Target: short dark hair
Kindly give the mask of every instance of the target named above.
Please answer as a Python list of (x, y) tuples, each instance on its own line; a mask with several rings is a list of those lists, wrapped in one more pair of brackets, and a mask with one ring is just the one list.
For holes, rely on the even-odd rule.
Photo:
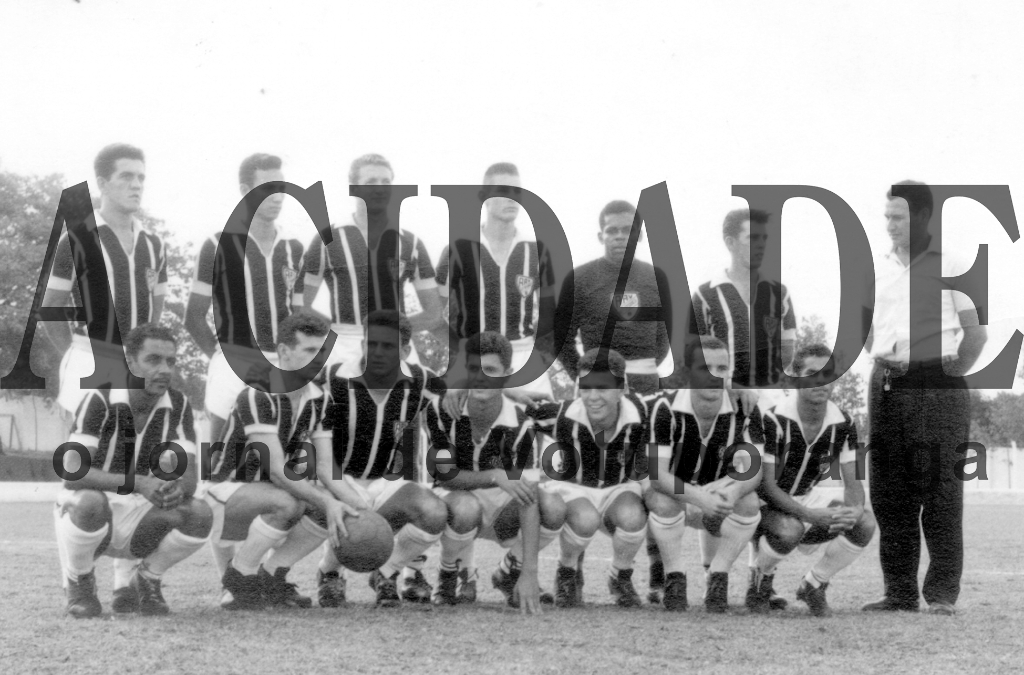
[(128, 358), (136, 358), (141, 351), (147, 339), (171, 342), (177, 347), (177, 340), (173, 332), (170, 328), (152, 322), (138, 325), (128, 333), (124, 340), (125, 351)]
[(700, 349), (704, 351), (719, 350), (729, 351), (728, 345), (722, 340), (714, 336), (708, 335), (701, 335), (702, 336), (689, 340), (684, 347), (684, 366), (688, 369), (694, 365), (696, 349)]
[(115, 143), (106, 146), (98, 153), (94, 161), (94, 171), (97, 178), (109, 179), (112, 175), (116, 167), (117, 160), (122, 159), (131, 159), (145, 162), (144, 154), (142, 150), (134, 146), (123, 143)]
[(743, 208), (733, 210), (727, 213), (723, 222), (723, 239), (727, 237), (738, 237), (743, 223), (748, 222), (759, 224), (767, 224), (771, 216), (767, 211), (756, 209)]
[(520, 176), (516, 165), (508, 162), (499, 162), (494, 164), (493, 164), (485, 171), (484, 178), (485, 182), (495, 175), (507, 175)]
[(599, 215), (599, 226), (602, 231), (605, 225), (605, 220), (607, 216), (623, 213), (635, 213), (637, 209), (632, 203), (624, 200), (613, 200), (604, 206)]
[(358, 184), (359, 172), (362, 167), (369, 165), (376, 165), (386, 167), (391, 173), (393, 178), (394, 174), (392, 166), (386, 158), (379, 154), (373, 153), (368, 153), (357, 158), (351, 163), (349, 174), (349, 184), (354, 185)]
[(368, 331), (370, 326), (381, 326), (391, 328), (399, 332), (400, 340), (400, 346), (405, 347), (411, 342), (412, 332), (411, 324), (405, 315), (396, 310), (376, 310), (369, 313), (365, 321), (365, 325)]
[(513, 351), (511, 344), (507, 338), (500, 333), (492, 331), (485, 331), (473, 335), (468, 339), (465, 349), (467, 360), (470, 355), (482, 356), (489, 354), (494, 354), (498, 355), (505, 370), (511, 368)]
[(239, 183), (246, 185), (252, 188), (255, 181), (256, 172), (259, 170), (267, 171), (272, 170), (279, 170), (282, 166), (282, 161), (280, 157), (265, 153), (256, 153), (244, 159), (240, 165), (239, 174)]
[(804, 368), (805, 362), (808, 358), (828, 358), (832, 356), (832, 350), (823, 343), (813, 343), (799, 348), (794, 356), (792, 368), (795, 373), (799, 375), (800, 371)]
[(578, 361), (578, 373), (585, 371), (589, 373), (598, 372), (608, 372), (618, 379), (626, 378), (626, 363), (624, 357), (618, 352), (611, 349), (593, 348), (585, 353)]
[(887, 193), (887, 198), (890, 200), (898, 198), (902, 198), (907, 201), (910, 213), (915, 214), (926, 208), (932, 214), (933, 204), (933, 196), (929, 186), (921, 182), (909, 180), (904, 180), (892, 186)]
[(297, 343), (297, 337), (298, 333), (311, 337), (317, 337), (326, 336), (330, 330), (330, 324), (327, 319), (312, 311), (303, 309), (297, 311), (284, 319), (278, 326), (278, 344), (294, 347)]

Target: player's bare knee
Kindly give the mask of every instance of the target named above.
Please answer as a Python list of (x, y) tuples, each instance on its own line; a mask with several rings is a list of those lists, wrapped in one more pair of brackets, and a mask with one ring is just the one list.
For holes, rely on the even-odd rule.
[(661, 518), (673, 518), (679, 515), (683, 508), (673, 499), (655, 490), (649, 490), (645, 496), (644, 503), (649, 512)]
[(563, 499), (559, 495), (550, 493), (543, 490), (538, 490), (538, 504), (541, 522), (542, 526), (550, 530), (556, 530), (562, 527), (566, 521), (567, 513), (567, 507)]
[(869, 544), (874, 535), (877, 526), (875, 518), (871, 511), (864, 510), (860, 518), (854, 527), (850, 531), (846, 533), (846, 537), (854, 544), (862, 547)]
[(754, 516), (760, 514), (760, 503), (758, 498), (756, 492), (750, 492), (738, 499), (734, 508), (734, 512), (737, 516), (748, 517)]
[(417, 527), (431, 534), (441, 533), (447, 524), (448, 518), (448, 507), (445, 502), (432, 493), (422, 489), (412, 502), (411, 522)]
[(574, 504), (570, 504), (567, 510), (567, 514), (565, 524), (577, 534), (583, 537), (589, 537), (594, 535), (601, 525), (599, 512), (588, 504), (584, 507)]
[(448, 525), (456, 532), (462, 534), (470, 531), (479, 525), (482, 515), (482, 508), (479, 501), (467, 492), (453, 492), (445, 498), (448, 512), (447, 519)]
[(211, 532), (213, 521), (213, 513), (209, 505), (203, 500), (193, 498), (178, 509), (182, 511), (184, 519), (182, 524), (177, 528), (184, 534), (195, 537), (206, 537)]
[(628, 532), (636, 532), (644, 528), (647, 522), (647, 514), (638, 496), (627, 493), (616, 499), (609, 513), (611, 523), (616, 527)]
[(787, 516), (777, 514), (770, 520), (765, 533), (765, 537), (771, 547), (779, 553), (789, 553), (799, 544), (805, 533), (803, 523), (797, 519)]
[(106, 497), (102, 492), (95, 490), (82, 490), (77, 492), (74, 499), (67, 509), (73, 524), (80, 529), (91, 532), (99, 530), (113, 517)]
[(304, 504), (282, 490), (276, 490), (267, 503), (268, 511), (264, 512), (264, 519), (271, 525), (279, 529), (288, 529), (300, 520), (305, 510)]

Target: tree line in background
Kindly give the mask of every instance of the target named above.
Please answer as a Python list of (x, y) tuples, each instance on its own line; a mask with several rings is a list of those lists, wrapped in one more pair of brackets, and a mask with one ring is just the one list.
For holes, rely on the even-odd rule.
[[(13, 367), (23, 336), (61, 192), (66, 185), (63, 176), (56, 174), (41, 177), (24, 175), (0, 170), (0, 238), (4, 243), (0, 250), (0, 373), (6, 373)], [(206, 359), (184, 329), (184, 314), (192, 279), (196, 248), (191, 241), (182, 242), (165, 221), (143, 211), (138, 216), (144, 227), (162, 237), (167, 247), (168, 287), (162, 322), (173, 329), (179, 341), (178, 370), (173, 386), (188, 395), (197, 408), (201, 408), (205, 390)], [(1024, 447), (1024, 396), (1001, 391), (992, 399), (972, 390), (972, 439), (992, 447), (1009, 445), (1012, 440)], [(855, 419), (862, 439), (869, 437), (865, 378), (851, 370), (837, 381), (832, 399)], [(42, 395), (51, 406), (57, 393), (60, 357), (39, 330), (31, 351), (33, 371), (47, 378), (48, 389), (43, 392), (16, 392)], [(444, 346), (427, 333), (414, 336), (422, 363), (439, 371), (445, 366)], [(811, 315), (804, 318), (797, 334), (797, 348), (815, 342), (834, 344), (825, 325), (819, 317)], [(572, 383), (564, 372), (556, 368), (553, 382), (556, 395), (563, 397), (572, 395)], [(16, 394), (10, 390), (0, 390), (0, 398)]]

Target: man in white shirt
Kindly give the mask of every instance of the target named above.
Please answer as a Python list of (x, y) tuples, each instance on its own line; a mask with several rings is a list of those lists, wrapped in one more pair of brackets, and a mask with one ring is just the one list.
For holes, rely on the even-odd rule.
[(923, 184), (906, 180), (890, 189), (885, 214), (893, 249), (876, 264), (875, 316), (865, 346), (875, 361), (870, 390), (871, 447), (870, 475), (871, 501), (880, 532), (880, 559), (885, 585), (885, 598), (864, 606), (865, 611), (917, 611), (919, 602), (917, 577), (920, 560), (920, 537), (923, 530), (930, 560), (922, 592), (932, 614), (954, 615), (963, 565), (963, 485), (953, 469), (968, 438), (970, 424), (969, 393), (962, 376), (974, 365), (986, 340), (986, 329), (979, 325), (978, 312), (965, 294), (941, 291), (967, 290), (962, 281), (945, 281), (963, 273), (969, 267), (941, 250), (939, 237), (927, 231), (933, 208), (932, 190)]

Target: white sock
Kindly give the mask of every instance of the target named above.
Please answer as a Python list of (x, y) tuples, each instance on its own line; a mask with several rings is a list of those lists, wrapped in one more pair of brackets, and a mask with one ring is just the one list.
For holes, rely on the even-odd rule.
[(218, 570), (219, 577), (223, 577), (225, 571), (235, 554), (236, 548), (238, 542), (228, 541), (214, 541), (211, 537), (210, 542), (210, 548), (216, 565)]
[(281, 544), (287, 536), (288, 531), (278, 529), (268, 524), (262, 516), (257, 516), (251, 523), (246, 540), (239, 545), (232, 561), (233, 567), (243, 575), (247, 576), (255, 574), (265, 554), (271, 549)]
[(653, 513), (648, 514), (648, 531), (657, 543), (660, 552), (665, 574), (684, 572), (683, 557), (683, 535), (686, 529), (685, 520), (685, 513), (681, 512), (675, 517), (662, 518)]
[(114, 575), (113, 589), (118, 589), (127, 587), (130, 583), (136, 567), (140, 561), (136, 559), (113, 558), (112, 563)]
[(264, 564), (264, 568), (268, 573), (273, 574), (280, 568), (290, 568), (321, 546), (328, 536), (327, 530), (319, 525), (308, 516), (304, 516), (289, 532), (284, 541), (276, 547)]
[(475, 558), (475, 544), (476, 540), (474, 538), (464, 550), (461, 564), (461, 568), (466, 570), (471, 578), (476, 571)]
[(441, 565), (442, 569), (452, 570), (457, 568), (459, 561), (464, 558), (466, 550), (470, 548), (479, 531), (476, 527), (465, 533), (457, 533), (450, 526), (446, 526), (441, 538)]
[(344, 571), (339, 561), (338, 563), (338, 556), (334, 555), (334, 550), (329, 542), (324, 543), (324, 555), (321, 556), (321, 561), (317, 566), (321, 572), (325, 573), (332, 572)]
[(773, 575), (776, 567), (779, 562), (785, 558), (787, 554), (780, 554), (771, 547), (765, 536), (762, 535), (758, 543), (758, 552), (754, 566), (762, 575), (767, 576)]
[(758, 545), (756, 540), (752, 539), (748, 544), (748, 567), (755, 568), (757, 564)]
[(67, 588), (67, 553), (65, 544), (63, 539), (60, 535), (61, 531), (61, 519), (62, 515), (59, 507), (55, 505), (53, 511), (55, 529), (61, 573), (62, 584)]
[(139, 572), (150, 578), (160, 578), (169, 568), (185, 559), (200, 549), (206, 542), (209, 537), (196, 537), (184, 534), (179, 530), (173, 529), (163, 538), (155, 551), (143, 560), (144, 564)]
[(722, 523), (720, 540), (717, 551), (709, 568), (711, 572), (728, 572), (751, 538), (761, 518), (760, 512), (750, 516), (741, 516), (734, 513), (729, 515)]
[(69, 578), (77, 582), (80, 575), (88, 574), (93, 571), (95, 553), (105, 537), (109, 529), (109, 523), (105, 523), (100, 529), (94, 532), (88, 532), (81, 529), (72, 523), (70, 515), (65, 514), (58, 520), (57, 535), (63, 542), (66, 558), (66, 571)]
[(858, 546), (851, 542), (844, 536), (840, 536), (827, 544), (823, 555), (811, 569), (805, 578), (815, 587), (827, 582), (837, 573), (851, 564), (863, 553), (864, 547)]
[(623, 527), (617, 527), (612, 537), (612, 547), (613, 551), (612, 566), (616, 571), (632, 569), (634, 560), (641, 547), (645, 543), (647, 529), (646, 524), (641, 529), (634, 532), (625, 531)]
[(710, 566), (718, 550), (719, 544), (721, 540), (720, 537), (713, 536), (706, 529), (699, 529), (699, 542), (702, 565), (706, 568)]
[(584, 552), (592, 540), (594, 535), (588, 537), (584, 537), (578, 534), (567, 524), (561, 529), (560, 536), (560, 549), (559, 564), (563, 566), (575, 569), (578, 563), (580, 555)]
[(381, 573), (387, 578), (394, 576), (411, 560), (425, 551), (435, 542), (441, 538), (441, 534), (431, 534), (409, 523), (404, 526), (394, 536), (394, 549), (390, 558), (380, 569)]

